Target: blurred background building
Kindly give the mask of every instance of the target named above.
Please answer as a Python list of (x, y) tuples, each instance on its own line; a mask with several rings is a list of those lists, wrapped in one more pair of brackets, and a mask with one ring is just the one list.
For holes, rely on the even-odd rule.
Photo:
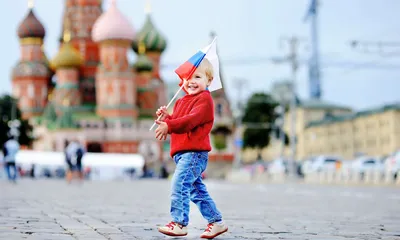
[[(89, 152), (140, 153), (149, 161), (159, 161), (168, 156), (169, 148), (154, 138), (154, 131), (148, 131), (156, 117), (155, 113), (157, 108), (166, 104), (179, 87), (177, 83), (167, 85), (160, 75), (160, 61), (162, 53), (167, 47), (167, 37), (153, 24), (150, 2), (146, 6), (146, 19), (143, 27), (137, 33), (130, 22), (118, 8), (117, 1), (111, 1), (107, 11), (103, 11), (103, 1), (95, 0), (80, 1), (76, 0), (65, 0), (61, 28), (59, 53), (49, 59), (44, 55), (46, 30), (35, 14), (33, 1), (29, 1), (29, 10), (17, 29), (21, 50), (20, 60), (12, 70), (12, 93), (18, 100), (18, 106), (21, 110), (23, 119), (28, 119), (34, 127), (36, 138), (32, 148), (36, 150), (55, 151), (63, 151), (65, 140), (78, 139), (84, 144)], [(214, 92), (216, 123), (212, 140), (223, 147), (216, 148), (210, 155), (210, 160), (220, 160), (229, 162), (233, 160), (233, 140), (230, 136), (233, 130), (233, 124), (229, 102), (224, 89)], [(129, 62), (127, 53), (133, 50), (137, 55), (135, 62)]]

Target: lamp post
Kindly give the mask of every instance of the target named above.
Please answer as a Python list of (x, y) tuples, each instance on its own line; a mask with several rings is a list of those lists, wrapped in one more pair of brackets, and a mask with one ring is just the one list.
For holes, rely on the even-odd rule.
[(278, 138), (278, 139), (280, 142), (279, 154), (279, 158), (282, 159), (283, 157), (284, 150), (285, 144), (285, 134), (283, 128), (285, 118), (284, 115), (284, 108), (281, 103), (274, 109), (274, 110), (278, 117), (275, 121), (275, 126), (277, 126), (279, 131)]
[(18, 140), (18, 139), (20, 135), (19, 127), (21, 126), (21, 122), (17, 119), (16, 118), (16, 111), (17, 111), (15, 99), (11, 98), (11, 120), (8, 121), (8, 125), (10, 129), (8, 133), (9, 136), (16, 140)]

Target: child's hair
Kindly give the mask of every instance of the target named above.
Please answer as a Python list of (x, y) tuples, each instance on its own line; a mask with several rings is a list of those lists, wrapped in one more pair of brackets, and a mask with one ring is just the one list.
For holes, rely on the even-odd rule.
[(213, 67), (209, 60), (205, 58), (201, 61), (201, 62), (199, 66), (198, 65), (198, 69), (202, 69), (205, 73), (207, 78), (211, 81), (213, 80)]

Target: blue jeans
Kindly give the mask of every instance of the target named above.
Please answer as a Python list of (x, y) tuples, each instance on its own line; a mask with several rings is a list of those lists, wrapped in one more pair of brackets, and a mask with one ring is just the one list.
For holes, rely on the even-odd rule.
[(187, 227), (189, 220), (189, 214), (190, 200), (197, 205), (203, 217), (210, 223), (218, 222), (222, 220), (221, 214), (216, 207), (216, 205), (210, 196), (202, 180), (201, 175), (206, 170), (208, 159), (208, 152), (204, 151), (200, 152), (191, 152), (177, 153), (173, 158), (176, 164), (176, 168), (172, 180), (171, 208), (170, 211), (173, 221)]
[[(15, 162), (6, 162), (4, 166), (5, 168), (6, 173), (8, 178), (8, 180), (12, 181), (16, 181), (17, 174), (17, 170)], [(12, 174), (10, 173), (12, 172)], [(11, 170), (12, 168), (12, 171)]]

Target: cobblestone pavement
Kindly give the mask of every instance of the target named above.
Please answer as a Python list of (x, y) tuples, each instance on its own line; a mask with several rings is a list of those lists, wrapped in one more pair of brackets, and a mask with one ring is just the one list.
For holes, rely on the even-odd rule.
[[(217, 239), (317, 239), (325, 240), (336, 239), (400, 239), (400, 187), (369, 187), (293, 184), (274, 184), (254, 185), (207, 181), (208, 187), (230, 228), (229, 232)], [(44, 180), (23, 180), (14, 185), (4, 181), (0, 182), (0, 239), (39, 239), (43, 240), (80, 239), (172, 239), (157, 232), (157, 226), (169, 222), (169, 182), (160, 180), (121, 182), (86, 182), (82, 185), (76, 184), (67, 185), (64, 181)], [(194, 204), (190, 216), (189, 235), (182, 239), (198, 239), (206, 224)]]

